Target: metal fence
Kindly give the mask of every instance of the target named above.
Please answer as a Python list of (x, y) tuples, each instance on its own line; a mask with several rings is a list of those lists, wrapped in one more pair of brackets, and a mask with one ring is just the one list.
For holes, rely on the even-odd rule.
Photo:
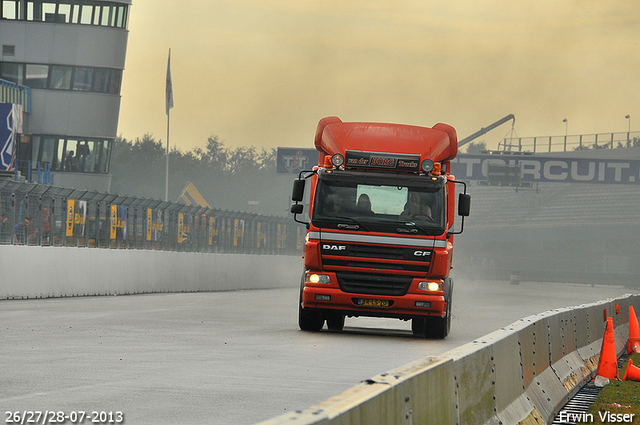
[(592, 149), (607, 149), (624, 148), (640, 146), (640, 132), (620, 132), (618, 133), (610, 133), (579, 135), (555, 136), (516, 138), (506, 138), (501, 141), (498, 146), (498, 150), (524, 152), (524, 151), (536, 153), (551, 152), (562, 152)]
[(305, 229), (288, 218), (222, 210), (155, 200), (29, 183), (16, 182), (10, 179), (0, 179), (0, 244), (19, 244), (45, 246), (62, 246), (116, 249), (134, 249), (255, 254), (292, 254), (301, 252)]

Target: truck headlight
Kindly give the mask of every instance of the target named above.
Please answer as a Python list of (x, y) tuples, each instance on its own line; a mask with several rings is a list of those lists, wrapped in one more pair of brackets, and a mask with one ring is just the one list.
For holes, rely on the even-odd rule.
[(430, 159), (424, 159), (421, 164), (421, 168), (425, 173), (429, 173), (433, 170), (435, 165), (433, 161)]
[(331, 158), (331, 162), (334, 167), (338, 168), (344, 164), (345, 159), (343, 155), (339, 153), (335, 153)]
[(315, 284), (319, 283), (324, 284), (329, 284), (331, 280), (329, 275), (312, 273), (307, 273), (305, 276), (305, 282), (307, 283), (311, 283)]
[(419, 282), (418, 287), (419, 291), (420, 290), (432, 292), (438, 292), (442, 291), (442, 283), (433, 281), (425, 282), (427, 281), (425, 281)]

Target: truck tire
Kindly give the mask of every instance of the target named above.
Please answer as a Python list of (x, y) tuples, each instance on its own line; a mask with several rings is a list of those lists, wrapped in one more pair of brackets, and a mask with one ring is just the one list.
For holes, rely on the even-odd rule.
[(447, 277), (444, 282), (444, 298), (447, 304), (447, 308), (444, 317), (414, 317), (411, 321), (411, 330), (414, 335), (425, 337), (431, 339), (445, 339), (451, 329), (451, 310), (453, 298), (453, 279)]
[(299, 328), (304, 331), (318, 332), (322, 328), (324, 324), (324, 319), (322, 315), (321, 311), (310, 309), (302, 309), (302, 301), (304, 285), (304, 273), (303, 278), (301, 283), (299, 301), (299, 313), (298, 320)]
[(344, 314), (339, 313), (335, 312), (329, 312), (326, 317), (326, 321), (328, 329), (334, 331), (342, 331), (344, 326), (345, 318)]
[(425, 337), (429, 339), (445, 339), (449, 332), (450, 324), (449, 315), (447, 315), (443, 318), (437, 317), (431, 317), (427, 318), (425, 333)]
[(414, 317), (411, 321), (411, 326), (412, 332), (414, 336), (425, 337), (426, 323), (426, 318), (422, 317)]
[(445, 300), (447, 305), (446, 308), (445, 317), (430, 317), (426, 318), (425, 337), (432, 339), (445, 339), (448, 335), (450, 331), (451, 323), (452, 299), (453, 287), (453, 280), (450, 278), (445, 278), (444, 288)]

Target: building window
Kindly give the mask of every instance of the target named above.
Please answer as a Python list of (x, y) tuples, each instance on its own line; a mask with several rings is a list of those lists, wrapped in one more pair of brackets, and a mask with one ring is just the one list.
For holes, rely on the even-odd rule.
[(73, 85), (72, 89), (79, 91), (90, 91), (92, 86), (93, 69), (86, 67), (76, 67), (73, 81)]
[(121, 5), (116, 7), (118, 11), (115, 23), (115, 27), (119, 28), (123, 28), (126, 24), (126, 13), (127, 7)]
[(72, 10), (71, 14), (70, 23), (77, 24), (79, 23), (79, 19), (81, 7), (81, 5), (72, 5)]
[(110, 75), (108, 90), (109, 93), (114, 94), (119, 94), (120, 92), (120, 86), (122, 73), (115, 70), (111, 70)]
[(24, 80), (24, 67), (22, 64), (12, 63), (4, 63), (0, 68), (0, 78), (9, 81), (13, 82), (17, 84), (21, 84)]
[(0, 78), (9, 81), (36, 89), (68, 90), (114, 94), (119, 94), (121, 88), (122, 70), (76, 66), (28, 64), (9, 62), (0, 62)]
[(36, 0), (0, 0), (0, 18), (10, 20), (41, 21), (55, 23), (88, 25), (103, 26), (126, 29), (129, 5), (106, 1), (68, 0), (50, 1)]
[(40, 6), (41, 12), (36, 20), (40, 21), (56, 23), (64, 23), (64, 16), (59, 16), (56, 12), (56, 3), (50, 2), (43, 2), (39, 6), (37, 0), (34, 4), (36, 8)]
[(82, 5), (82, 11), (81, 18), (79, 22), (81, 24), (87, 25), (91, 25), (93, 21), (94, 6), (90, 5)]
[(110, 16), (111, 7), (107, 5), (103, 6), (102, 7), (102, 17), (100, 25), (103, 26), (109, 26), (110, 18), (109, 20)]
[(57, 16), (61, 17), (60, 19), (60, 23), (70, 23), (71, 21), (70, 16), (71, 18), (71, 4), (64, 4), (60, 3), (58, 8), (57, 15)]
[(100, 92), (102, 93), (107, 92), (108, 82), (109, 70), (105, 69), (96, 69), (94, 73), (93, 85), (92, 86), (92, 91), (96, 92)]
[(26, 64), (26, 68), (24, 82), (18, 82), (18, 83), (29, 87), (33, 89), (42, 89), (47, 88), (47, 83), (49, 67), (46, 65)]
[(32, 138), (32, 168), (37, 169), (38, 164), (49, 163), (51, 171), (80, 172), (105, 174), (109, 172), (109, 160), (113, 143), (111, 139), (82, 138), (74, 137), (35, 135)]
[(0, 4), (0, 6), (2, 9), (0, 16), (3, 19), (15, 20), (19, 19), (18, 10), (18, 1), (14, 0), (3, 0)]
[(71, 87), (71, 79), (73, 67), (69, 66), (64, 66), (56, 65), (50, 67), (50, 77), (49, 88), (57, 90), (69, 90)]

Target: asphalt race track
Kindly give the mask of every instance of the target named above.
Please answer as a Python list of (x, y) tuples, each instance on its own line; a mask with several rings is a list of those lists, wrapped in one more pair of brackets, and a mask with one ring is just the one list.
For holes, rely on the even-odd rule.
[(576, 305), (635, 292), (622, 286), (530, 283), (488, 282), (457, 280), (455, 285), (452, 331), (445, 341), (424, 340), (412, 337), (409, 322), (387, 319), (347, 319), (344, 333), (304, 333), (297, 328), (297, 306), (298, 288), (228, 292), (116, 296), (0, 301), (0, 405), (6, 422), (10, 412), (38, 411), (87, 412), (123, 412), (125, 424), (250, 424), (315, 404), (377, 374), (426, 356), (437, 355), (509, 324), (523, 317), (555, 308)]

